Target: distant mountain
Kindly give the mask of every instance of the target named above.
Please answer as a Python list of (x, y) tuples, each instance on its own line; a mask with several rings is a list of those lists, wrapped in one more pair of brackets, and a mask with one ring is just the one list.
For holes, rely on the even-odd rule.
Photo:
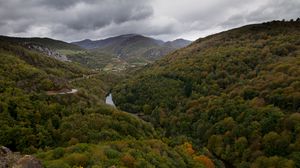
[(100, 40), (93, 41), (89, 39), (84, 40), (82, 41), (74, 42), (72, 43), (86, 49), (95, 49), (104, 48), (114, 45), (112, 46), (126, 45), (126, 42), (128, 45), (128, 41), (133, 42), (145, 42), (149, 45), (160, 45), (164, 43), (163, 41), (157, 40), (139, 35), (135, 34), (126, 34), (128, 35), (123, 35), (109, 38)]
[(188, 40), (182, 39), (177, 39), (173, 41), (169, 41), (164, 44), (166, 46), (167, 46), (175, 48), (182, 48), (187, 46), (193, 42)]
[(165, 43), (164, 41), (151, 38), (136, 34), (126, 34), (128, 35), (123, 35), (100, 40), (93, 41), (88, 39), (81, 41), (77, 42), (73, 42), (73, 44), (77, 45), (83, 48), (91, 50), (95, 50), (107, 53), (112, 54), (129, 62), (147, 62), (155, 60), (179, 48), (184, 47), (192, 42), (186, 40), (180, 39), (170, 42)]
[(9, 42), (14, 44), (18, 44), (30, 50), (33, 50), (42, 53), (47, 56), (50, 57), (54, 58), (58, 60), (66, 62), (67, 61), (72, 61), (64, 54), (66, 53), (62, 51), (68, 51), (77, 52), (83, 50), (83, 49), (77, 46), (76, 45), (61, 41), (48, 38), (22, 38), (16, 37), (0, 36), (0, 40), (2, 41)]
[(11, 42), (16, 43), (29, 43), (41, 45), (49, 48), (53, 50), (83, 50), (79, 46), (62, 41), (48, 38), (37, 38), (39, 37), (31, 38), (24, 38), (16, 37), (0, 36), (0, 40), (3, 41)]

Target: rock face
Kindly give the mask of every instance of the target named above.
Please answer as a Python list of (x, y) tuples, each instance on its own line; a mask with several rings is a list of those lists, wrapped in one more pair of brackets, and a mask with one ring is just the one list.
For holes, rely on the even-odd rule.
[(12, 151), (7, 148), (3, 146), (1, 146), (0, 149), (0, 168), (5, 168), (12, 167), (12, 166), (20, 157), (20, 156), (16, 154), (15, 156)]
[(43, 168), (43, 167), (40, 161), (35, 158), (34, 156), (28, 155), (23, 156), (19, 153), (17, 152), (13, 152), (9, 149), (3, 146), (1, 146), (0, 149), (0, 168)]
[(48, 56), (49, 57), (55, 58), (56, 59), (60, 61), (66, 62), (70, 62), (70, 61), (67, 57), (67, 56), (61, 54), (46, 47), (44, 47), (40, 45), (28, 43), (25, 43), (26, 47), (29, 49), (31, 49), (42, 53)]
[(38, 160), (34, 157), (30, 155), (25, 155), (25, 156), (19, 159), (13, 166), (13, 168), (41, 168), (43, 167), (40, 161)]

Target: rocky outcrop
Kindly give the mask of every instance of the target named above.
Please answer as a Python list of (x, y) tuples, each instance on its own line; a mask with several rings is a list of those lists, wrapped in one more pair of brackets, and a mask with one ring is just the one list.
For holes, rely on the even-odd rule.
[(13, 168), (41, 168), (43, 167), (40, 161), (33, 156), (29, 155), (26, 155), (24, 156), (17, 161), (13, 166)]
[(26, 48), (40, 52), (44, 54), (49, 57), (51, 57), (64, 62), (69, 62), (71, 61), (67, 58), (68, 57), (64, 55), (59, 53), (59, 52), (54, 51), (46, 47), (36, 44), (29, 43), (25, 43)]
[(7, 148), (3, 146), (1, 146), (0, 149), (0, 168), (5, 168), (12, 167), (13, 164), (17, 162), (20, 157), (21, 157), (20, 154), (15, 154), (10, 150)]
[(41, 168), (43, 167), (40, 161), (33, 156), (29, 155), (22, 156), (21, 154), (17, 152), (13, 152), (9, 149), (3, 146), (1, 146), (0, 149), (0, 168)]

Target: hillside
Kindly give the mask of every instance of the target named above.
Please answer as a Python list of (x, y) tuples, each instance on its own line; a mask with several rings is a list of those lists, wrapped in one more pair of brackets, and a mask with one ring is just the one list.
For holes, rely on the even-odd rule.
[(102, 70), (108, 66), (112, 66), (112, 68), (106, 71), (111, 71), (115, 69), (119, 70), (125, 70), (124, 63), (119, 61), (116, 56), (106, 53), (99, 51), (89, 51), (76, 45), (69, 43), (61, 41), (48, 38), (20, 38), (14, 37), (0, 36), (0, 40), (3, 41), (15, 43), (28, 49), (37, 51), (55, 59), (66, 62), (72, 62), (77, 63), (84, 67), (89, 68), (96, 70)]
[[(86, 167), (101, 166), (109, 167), (114, 166), (133, 167), (150, 167), (162, 165), (169, 167), (201, 167), (205, 165), (204, 161), (214, 164), (210, 157), (204, 156), (205, 152), (195, 152), (191, 144), (186, 140), (171, 144), (167, 138), (163, 140), (158, 131), (153, 128), (152, 124), (145, 122), (137, 117), (104, 104), (105, 95), (109, 92), (110, 86), (119, 78), (107, 73), (98, 73), (69, 62), (62, 62), (33, 49), (29, 49), (21, 43), (9, 40), (1, 40), (0, 45), (0, 149), (0, 157), (1, 165), (7, 166), (18, 165), (17, 161), (22, 161), (25, 166), (34, 157), (25, 155), (30, 153), (40, 159), (44, 167), (66, 167), (66, 168), (82, 166)], [(68, 94), (72, 89), (77, 91)], [(25, 160), (21, 158), (24, 154)], [(8, 152), (10, 148), (13, 152)]]
[[(157, 40), (139, 35), (135, 34), (125, 34), (127, 35), (122, 35), (108, 38), (106, 39), (93, 41), (88, 39), (82, 41), (76, 42), (74, 42), (72, 43), (86, 49), (92, 49), (103, 48), (111, 46), (119, 46), (122, 44), (124, 44), (132, 42), (139, 41), (150, 46), (154, 45), (158, 45), (163, 44), (163, 41)], [(141, 45), (143, 45), (142, 43)]]
[(37, 38), (20, 38), (14, 37), (0, 36), (1, 41), (7, 41), (17, 43), (33, 43), (49, 47), (50, 49), (57, 50), (81, 50), (83, 49), (75, 45), (61, 41), (48, 38), (41, 38), (35, 37)]
[(109, 38), (101, 40), (91, 41), (93, 40), (85, 40), (77, 42), (72, 43), (75, 44), (83, 48), (91, 50), (95, 50), (114, 55), (130, 63), (146, 63), (155, 60), (172, 51), (179, 48), (184, 47), (192, 42), (183, 39), (165, 43), (165, 42), (151, 38), (140, 35), (134, 34), (126, 34), (128, 35), (123, 35)]
[(116, 105), (121, 109), (138, 114), (155, 125), (155, 127), (165, 130), (165, 136), (170, 137), (185, 136), (192, 139), (194, 144), (199, 147), (205, 147), (229, 167), (300, 167), (300, 51), (300, 22), (288, 22), (274, 21), (268, 23), (249, 25), (199, 39), (187, 47), (172, 53), (151, 65), (147, 65), (143, 70), (113, 88), (113, 97)]
[(60, 61), (68, 62), (72, 61), (72, 60), (68, 58), (67, 54), (70, 55), (84, 52), (84, 50), (78, 46), (61, 41), (48, 38), (20, 38), (16, 37), (0, 36), (0, 40), (4, 42), (9, 42), (17, 44), (31, 50), (34, 50), (48, 56), (56, 59)]

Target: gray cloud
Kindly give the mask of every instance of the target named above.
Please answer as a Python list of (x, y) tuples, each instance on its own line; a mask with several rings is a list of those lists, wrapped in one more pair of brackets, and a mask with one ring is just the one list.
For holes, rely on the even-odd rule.
[[(38, 35), (54, 37), (66, 40), (72, 39), (72, 38), (65, 38), (62, 31), (69, 32), (74, 32), (73, 38), (77, 38), (78, 34), (86, 32), (90, 32), (90, 34), (111, 24), (121, 24), (125, 22), (142, 20), (148, 18), (153, 14), (153, 10), (148, 1), (132, 0), (128, 1), (124, 0), (53, 0), (9, 0), (11, 1), (0, 0), (0, 21), (1, 19), (0, 30), (1, 34), (25, 36), (38, 36)], [(60, 36), (53, 33), (59, 32)], [(62, 30), (58, 30), (58, 28), (65, 28)]]
[(207, 1), (201, 0), (142, 0), (42, 0), (0, 0), (0, 34), (15, 36), (45, 36), (70, 41), (83, 39), (87, 38), (96, 39), (122, 34), (131, 33), (137, 33), (167, 40), (178, 38), (187, 38), (193, 40), (216, 32), (247, 24), (279, 19), (290, 19), (299, 17), (300, 0), (253, 0), (249, 1), (233, 0), (211, 0)]
[[(83, 0), (38, 0), (37, 3), (38, 5), (43, 6), (50, 7), (61, 10), (71, 7), (76, 4), (80, 2), (83, 2)], [(86, 0), (88, 1), (84, 1), (90, 3), (90, 0)]]
[(248, 22), (255, 22), (263, 20), (267, 20), (270, 18), (274, 17), (280, 19), (289, 19), (297, 17), (300, 17), (300, 1), (298, 0), (291, 0), (287, 1), (281, 0), (273, 0), (272, 3), (269, 3), (264, 5), (260, 7), (256, 10), (251, 13), (248, 14), (246, 18)]

